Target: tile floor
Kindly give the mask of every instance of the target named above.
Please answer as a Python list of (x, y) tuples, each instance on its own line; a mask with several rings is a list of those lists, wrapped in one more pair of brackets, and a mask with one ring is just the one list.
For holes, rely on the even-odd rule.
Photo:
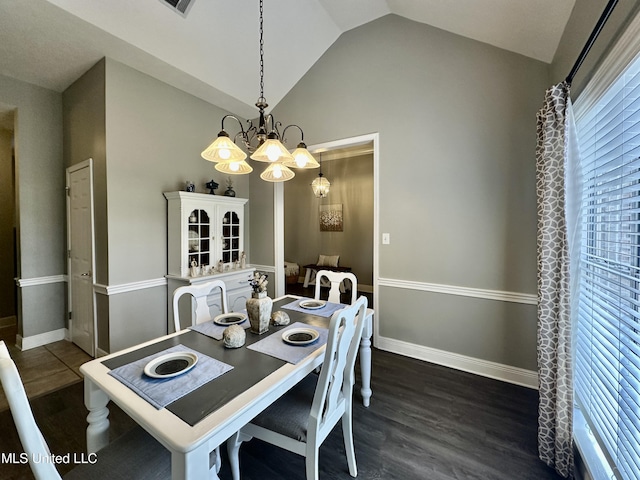
[[(88, 354), (69, 341), (63, 340), (43, 346), (23, 351), (17, 348), (15, 344), (15, 333), (7, 332), (4, 328), (0, 340), (4, 340), (21, 376), (28, 398), (32, 399), (67, 386), (81, 381), (82, 377), (79, 368), (82, 364), (92, 359)], [(8, 404), (4, 393), (0, 387), (0, 411), (8, 409)]]

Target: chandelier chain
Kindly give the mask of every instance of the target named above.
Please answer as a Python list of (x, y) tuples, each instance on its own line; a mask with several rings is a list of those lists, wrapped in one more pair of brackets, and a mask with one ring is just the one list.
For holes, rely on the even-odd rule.
[(260, 47), (259, 51), (260, 55), (260, 99), (258, 100), (264, 101), (264, 52), (263, 29), (263, 0), (260, 0), (260, 23), (259, 27), (260, 39)]

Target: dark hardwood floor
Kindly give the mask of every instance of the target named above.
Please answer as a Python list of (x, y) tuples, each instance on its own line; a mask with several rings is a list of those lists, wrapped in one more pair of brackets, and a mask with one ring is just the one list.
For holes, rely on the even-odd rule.
[[(354, 432), (359, 479), (435, 480), (466, 479), (543, 480), (560, 478), (537, 458), (536, 435), (537, 391), (465, 373), (374, 349), (372, 381), (373, 395), (370, 408), (362, 407), (358, 384), (356, 384), (354, 406)], [(59, 454), (83, 452), (85, 447), (86, 410), (83, 404), (83, 383), (78, 383), (53, 393), (31, 400), (34, 414), (53, 453)], [(303, 458), (254, 439), (242, 445), (241, 452), (241, 470), (244, 480), (301, 480), (305, 478)], [(320, 479), (350, 479), (339, 425), (324, 442), (320, 454)], [(21, 447), (9, 411), (0, 412), (0, 452), (20, 452)], [(111, 437), (122, 434), (133, 426), (133, 421), (110, 403)], [(0, 464), (0, 479), (33, 479), (27, 465), (6, 464)], [(225, 448), (223, 448), (223, 467), (219, 475), (222, 480), (231, 479)], [(59, 465), (60, 472), (68, 471), (73, 465)]]

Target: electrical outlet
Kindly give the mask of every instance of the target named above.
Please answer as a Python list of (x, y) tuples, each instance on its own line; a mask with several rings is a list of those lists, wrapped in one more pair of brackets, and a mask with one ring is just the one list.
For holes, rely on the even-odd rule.
[(386, 245), (390, 244), (390, 234), (388, 233), (383, 233), (382, 236), (382, 243)]

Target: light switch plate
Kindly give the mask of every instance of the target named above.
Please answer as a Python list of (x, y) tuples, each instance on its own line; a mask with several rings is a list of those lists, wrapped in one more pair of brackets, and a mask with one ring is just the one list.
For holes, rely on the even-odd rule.
[(388, 233), (383, 233), (382, 236), (382, 243), (386, 245), (389, 244), (390, 244), (390, 234)]

